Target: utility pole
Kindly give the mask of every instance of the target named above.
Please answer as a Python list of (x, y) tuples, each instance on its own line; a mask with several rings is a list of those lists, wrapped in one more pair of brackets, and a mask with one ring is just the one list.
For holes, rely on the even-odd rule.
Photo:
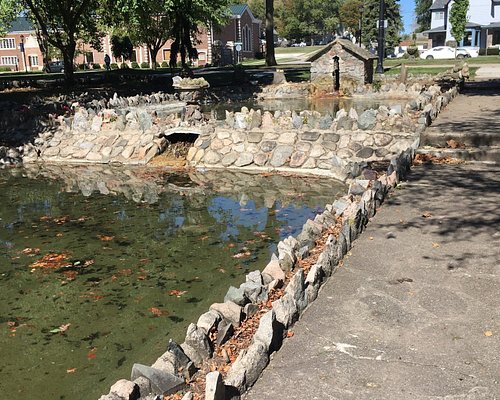
[(378, 35), (378, 63), (376, 69), (376, 74), (383, 74), (384, 72), (383, 64), (384, 54), (384, 28), (385, 23), (384, 19), (385, 15), (385, 4), (384, 0), (380, 0), (379, 18)]

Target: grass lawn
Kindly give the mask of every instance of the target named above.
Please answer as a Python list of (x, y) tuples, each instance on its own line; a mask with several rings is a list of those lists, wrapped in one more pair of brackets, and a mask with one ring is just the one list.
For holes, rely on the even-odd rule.
[[(418, 66), (414, 67), (410, 66), (407, 71), (413, 75), (436, 75), (443, 72), (447, 71), (450, 67), (420, 67)], [(387, 71), (385, 71), (385, 75), (396, 75), (400, 73), (400, 67), (394, 67)], [(476, 72), (479, 67), (471, 67), (469, 69), (470, 77), (472, 78), (475, 76)]]
[[(435, 59), (431, 60), (421, 59), (416, 59), (412, 60), (408, 59), (400, 59), (387, 59), (383, 62), (385, 66), (396, 66), (404, 63), (408, 65), (428, 66), (439, 65), (455, 65), (457, 62), (461, 62), (463, 60), (439, 60)], [(500, 63), (500, 56), (480, 56), (475, 58), (469, 58), (465, 60), (469, 65), (482, 64), (496, 63)]]
[(304, 47), (276, 47), (275, 50), (275, 54), (278, 55), (292, 53), (297, 53), (308, 54), (318, 50), (324, 47), (325, 46), (306, 46)]

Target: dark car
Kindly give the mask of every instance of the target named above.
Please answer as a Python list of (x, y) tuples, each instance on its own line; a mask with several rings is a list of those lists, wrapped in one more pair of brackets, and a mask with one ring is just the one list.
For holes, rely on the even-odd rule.
[(64, 63), (61, 61), (53, 61), (55, 62), (50, 62), (45, 68), (45, 72), (52, 73), (57, 73), (64, 72)]

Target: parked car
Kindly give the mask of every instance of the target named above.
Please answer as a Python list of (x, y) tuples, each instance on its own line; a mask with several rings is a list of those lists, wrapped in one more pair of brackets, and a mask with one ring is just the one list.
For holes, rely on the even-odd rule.
[(57, 73), (64, 72), (64, 63), (61, 61), (55, 61), (53, 62), (49, 62), (48, 66), (47, 66), (44, 68), (45, 72), (50, 73)]
[(457, 49), (447, 46), (439, 46), (427, 50), (420, 53), (420, 59), (446, 59), (465, 58), (470, 56), (466, 50), (461, 50)]
[(479, 48), (473, 47), (459, 47), (461, 48), (457, 48), (457, 55), (458, 53), (462, 54), (465, 53), (465, 57), (468, 58), (472, 57), (473, 58), (478, 57), (479, 55)]

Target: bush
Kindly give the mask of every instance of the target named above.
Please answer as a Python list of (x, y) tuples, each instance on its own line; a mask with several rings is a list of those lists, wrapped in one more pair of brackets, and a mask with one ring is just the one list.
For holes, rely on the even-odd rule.
[(499, 55), (500, 53), (500, 48), (498, 47), (489, 47), (487, 48), (480, 48), (478, 53), (480, 56), (491, 55)]
[(78, 64), (77, 67), (78, 70), (83, 70), (87, 69), (86, 64), (82, 63), (83, 64)]
[(136, 61), (132, 61), (131, 64), (131, 68), (133, 69), (137, 69), (141, 67), (139, 65)]
[(161, 66), (163, 68), (167, 68), (169, 67), (169, 63), (166, 61), (162, 61)]
[(11, 68), (9, 67), (4, 66), (0, 66), (0, 72), (11, 72)]
[(93, 63), (92, 65), (92, 69), (96, 70), (100, 70), (101, 69), (101, 65), (98, 63)]
[(499, 55), (500, 53), (500, 48), (498, 47), (488, 47), (486, 51), (486, 55)]
[(118, 64), (116, 63), (111, 63), (110, 65), (110, 69), (113, 70), (117, 70), (118, 68)]
[(126, 63), (124, 62), (120, 64), (120, 69), (129, 69), (129, 65)]
[(142, 62), (140, 65), (141, 68), (144, 69), (150, 68), (150, 67), (149, 63), (145, 62)]

